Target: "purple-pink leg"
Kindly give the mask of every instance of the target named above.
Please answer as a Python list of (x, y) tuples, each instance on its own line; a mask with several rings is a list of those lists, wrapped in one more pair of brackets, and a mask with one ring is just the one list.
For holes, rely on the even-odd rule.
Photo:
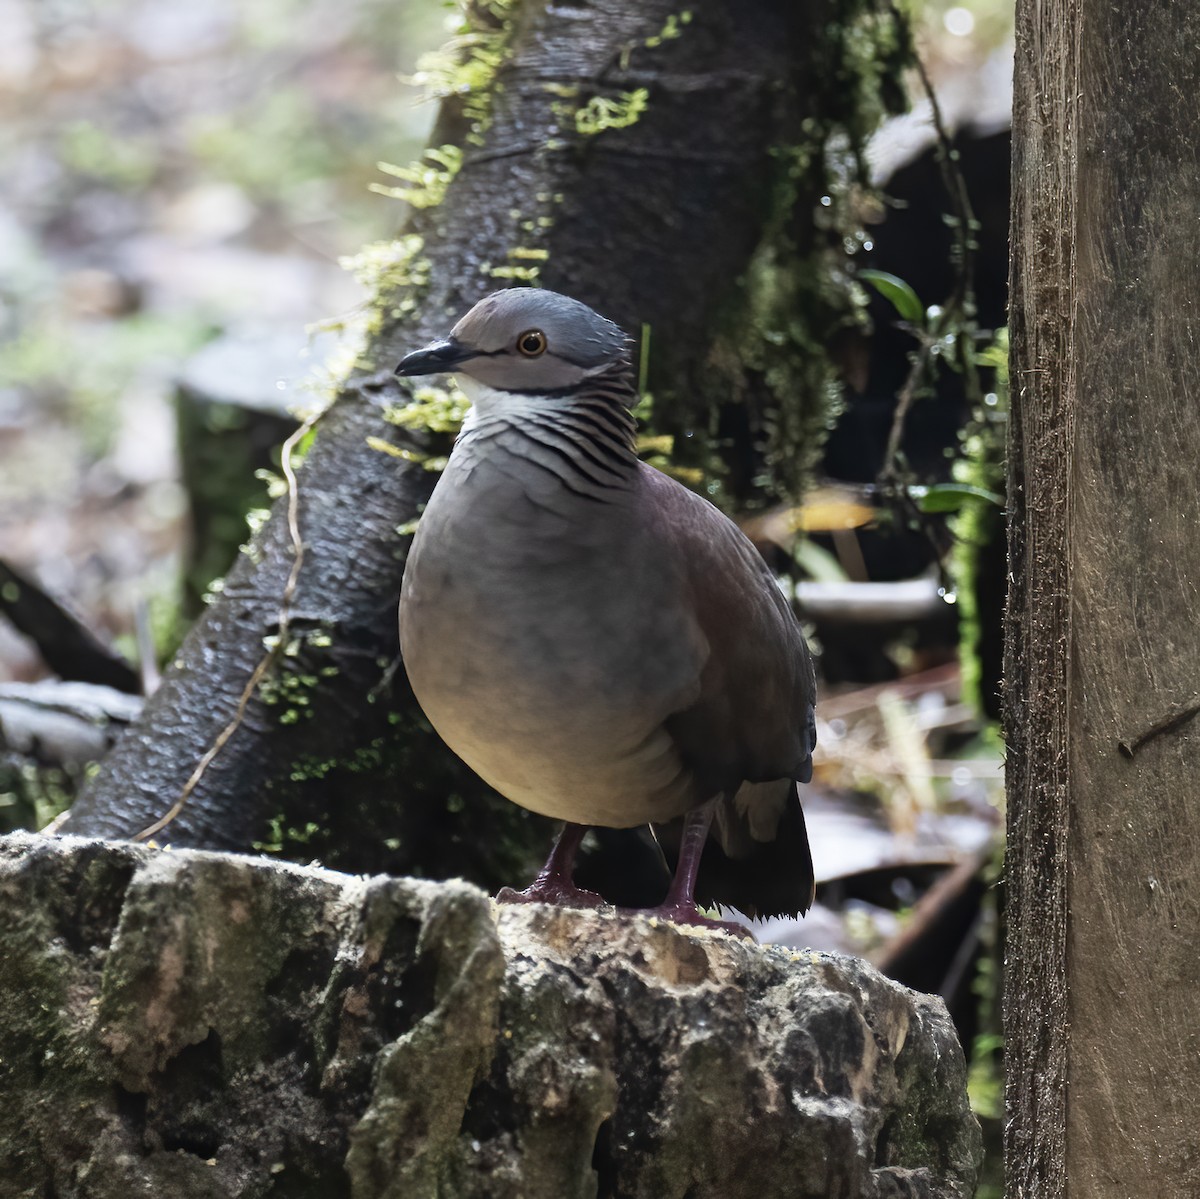
[(497, 901), (505, 903), (546, 903), (574, 907), (597, 907), (605, 905), (606, 901), (598, 894), (576, 887), (573, 882), (573, 871), (576, 854), (589, 826), (567, 823), (558, 837), (546, 863), (532, 884), (521, 892), (505, 886), (497, 895)]
[(702, 855), (715, 809), (715, 803), (709, 803), (691, 811), (685, 817), (675, 874), (665, 900), (659, 907), (644, 910), (641, 914), (661, 918), (679, 924), (720, 929), (733, 934), (755, 940), (753, 933), (741, 924), (716, 920), (703, 915), (699, 910), (694, 899), (694, 889)]

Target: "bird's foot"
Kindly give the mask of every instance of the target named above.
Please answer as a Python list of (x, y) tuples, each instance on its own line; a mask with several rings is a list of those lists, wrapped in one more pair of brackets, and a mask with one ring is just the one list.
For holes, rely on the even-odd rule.
[(597, 908), (608, 904), (599, 894), (576, 887), (573, 882), (574, 863), (577, 850), (587, 831), (587, 826), (567, 823), (557, 839), (548, 860), (530, 886), (521, 891), (506, 887), (499, 891), (495, 899), (502, 903), (541, 903), (578, 908)]
[(520, 891), (507, 887), (501, 889), (496, 896), (497, 903), (540, 903), (579, 908), (595, 908), (606, 906), (607, 902), (597, 893), (576, 887), (570, 881), (553, 877), (539, 877), (528, 887)]
[(685, 926), (697, 927), (720, 931), (757, 943), (757, 939), (752, 931), (741, 923), (722, 921), (704, 915), (695, 904), (677, 903), (667, 902), (655, 908), (647, 909), (630, 909), (636, 914)]

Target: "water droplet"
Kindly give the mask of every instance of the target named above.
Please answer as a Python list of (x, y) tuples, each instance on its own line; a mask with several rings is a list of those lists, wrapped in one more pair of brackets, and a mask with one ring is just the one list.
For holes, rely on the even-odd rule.
[(975, 17), (969, 10), (963, 7), (956, 6), (947, 10), (943, 17), (943, 23), (945, 28), (951, 35), (959, 37), (967, 37), (972, 33), (975, 27)]
[(832, 198), (828, 195), (823, 195), (820, 200), (821, 205), (825, 207), (830, 207), (832, 204)]
[(275, 385), (277, 390), (282, 391), (286, 390), (288, 385), (286, 380), (282, 378), (276, 379)]
[(955, 590), (942, 587), (938, 588), (938, 594), (946, 604), (955, 604), (957, 601), (957, 595)]

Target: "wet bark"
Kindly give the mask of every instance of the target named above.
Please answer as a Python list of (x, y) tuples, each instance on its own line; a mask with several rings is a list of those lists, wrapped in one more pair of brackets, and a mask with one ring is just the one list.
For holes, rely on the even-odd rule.
[[(280, 658), (176, 819), (159, 837), (183, 845), (233, 849), (281, 839), (346, 868), (459, 873), (487, 885), (509, 880), (546, 841), (542, 826), (491, 795), (435, 743), (407, 693), (397, 663), (395, 611), (408, 541), (396, 530), (415, 516), (434, 482), (431, 473), (368, 445), (376, 437), (412, 450), (432, 444), (383, 422), (381, 408), (406, 398), (390, 369), (404, 352), (439, 334), (472, 303), (504, 281), (504, 268), (526, 264), (515, 248), (544, 250), (539, 282), (580, 297), (634, 332), (652, 326), (655, 376), (664, 394), (701, 396), (714, 373), (709, 348), (738, 302), (738, 279), (777, 213), (780, 180), (786, 178), (798, 212), (810, 214), (825, 184), (819, 166), (825, 139), (862, 103), (860, 80), (842, 77), (852, 20), (872, 3), (848, 0), (801, 5), (700, 0), (675, 36), (660, 36), (680, 7), (671, 0), (592, 0), (571, 5), (516, 4), (506, 25), (485, 8), (477, 20), (494, 26), (506, 57), (496, 76), (480, 145), (466, 139), (471, 119), (457, 99), (445, 102), (431, 143), (463, 145), (463, 164), (438, 206), (413, 213), (406, 230), (421, 237), (424, 280), (381, 298), (382, 323), (369, 342), (363, 364), (322, 420), (299, 479), (299, 526), (306, 551), (292, 608), (290, 653)], [(66, 821), (68, 832), (130, 837), (165, 813), (233, 715), (238, 698), (274, 632), (294, 552), (279, 505), (250, 555), (244, 555), (187, 639), (138, 725), (116, 748)], [(646, 109), (631, 126), (579, 134), (574, 113), (594, 97), (621, 98), (645, 87)], [(798, 148), (818, 165), (803, 176), (780, 146)]]
[(1195, 250), (1200, 172), (1200, 105), (1194, 83), (1200, 9), (1158, 0), (1134, 9), (1105, 0), (1021, 0), (1017, 15), (1012, 304), (1011, 578), (1007, 678), (1009, 820), (1006, 1045), (1008, 1064), (1007, 1194), (1024, 1198), (1196, 1195), (1200, 1064), (1195, 1045), (1196, 929), (1200, 924), (1200, 812), (1195, 801), (1200, 729), (1192, 720), (1200, 668), (1195, 619), (1200, 571), (1197, 393), (1200, 389), (1200, 267)]

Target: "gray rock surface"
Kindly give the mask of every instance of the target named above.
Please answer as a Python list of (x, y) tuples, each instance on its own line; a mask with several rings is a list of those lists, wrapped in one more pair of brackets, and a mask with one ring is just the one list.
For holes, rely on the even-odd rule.
[(560, 1199), (795, 1199), (971, 1196), (980, 1153), (979, 1131), (967, 1105), (963, 1055), (940, 1000), (908, 992), (854, 958), (770, 948), (617, 914), (496, 906), (467, 884), (347, 876), (250, 858), (14, 833), (0, 847), (0, 1197), (242, 1197)]

